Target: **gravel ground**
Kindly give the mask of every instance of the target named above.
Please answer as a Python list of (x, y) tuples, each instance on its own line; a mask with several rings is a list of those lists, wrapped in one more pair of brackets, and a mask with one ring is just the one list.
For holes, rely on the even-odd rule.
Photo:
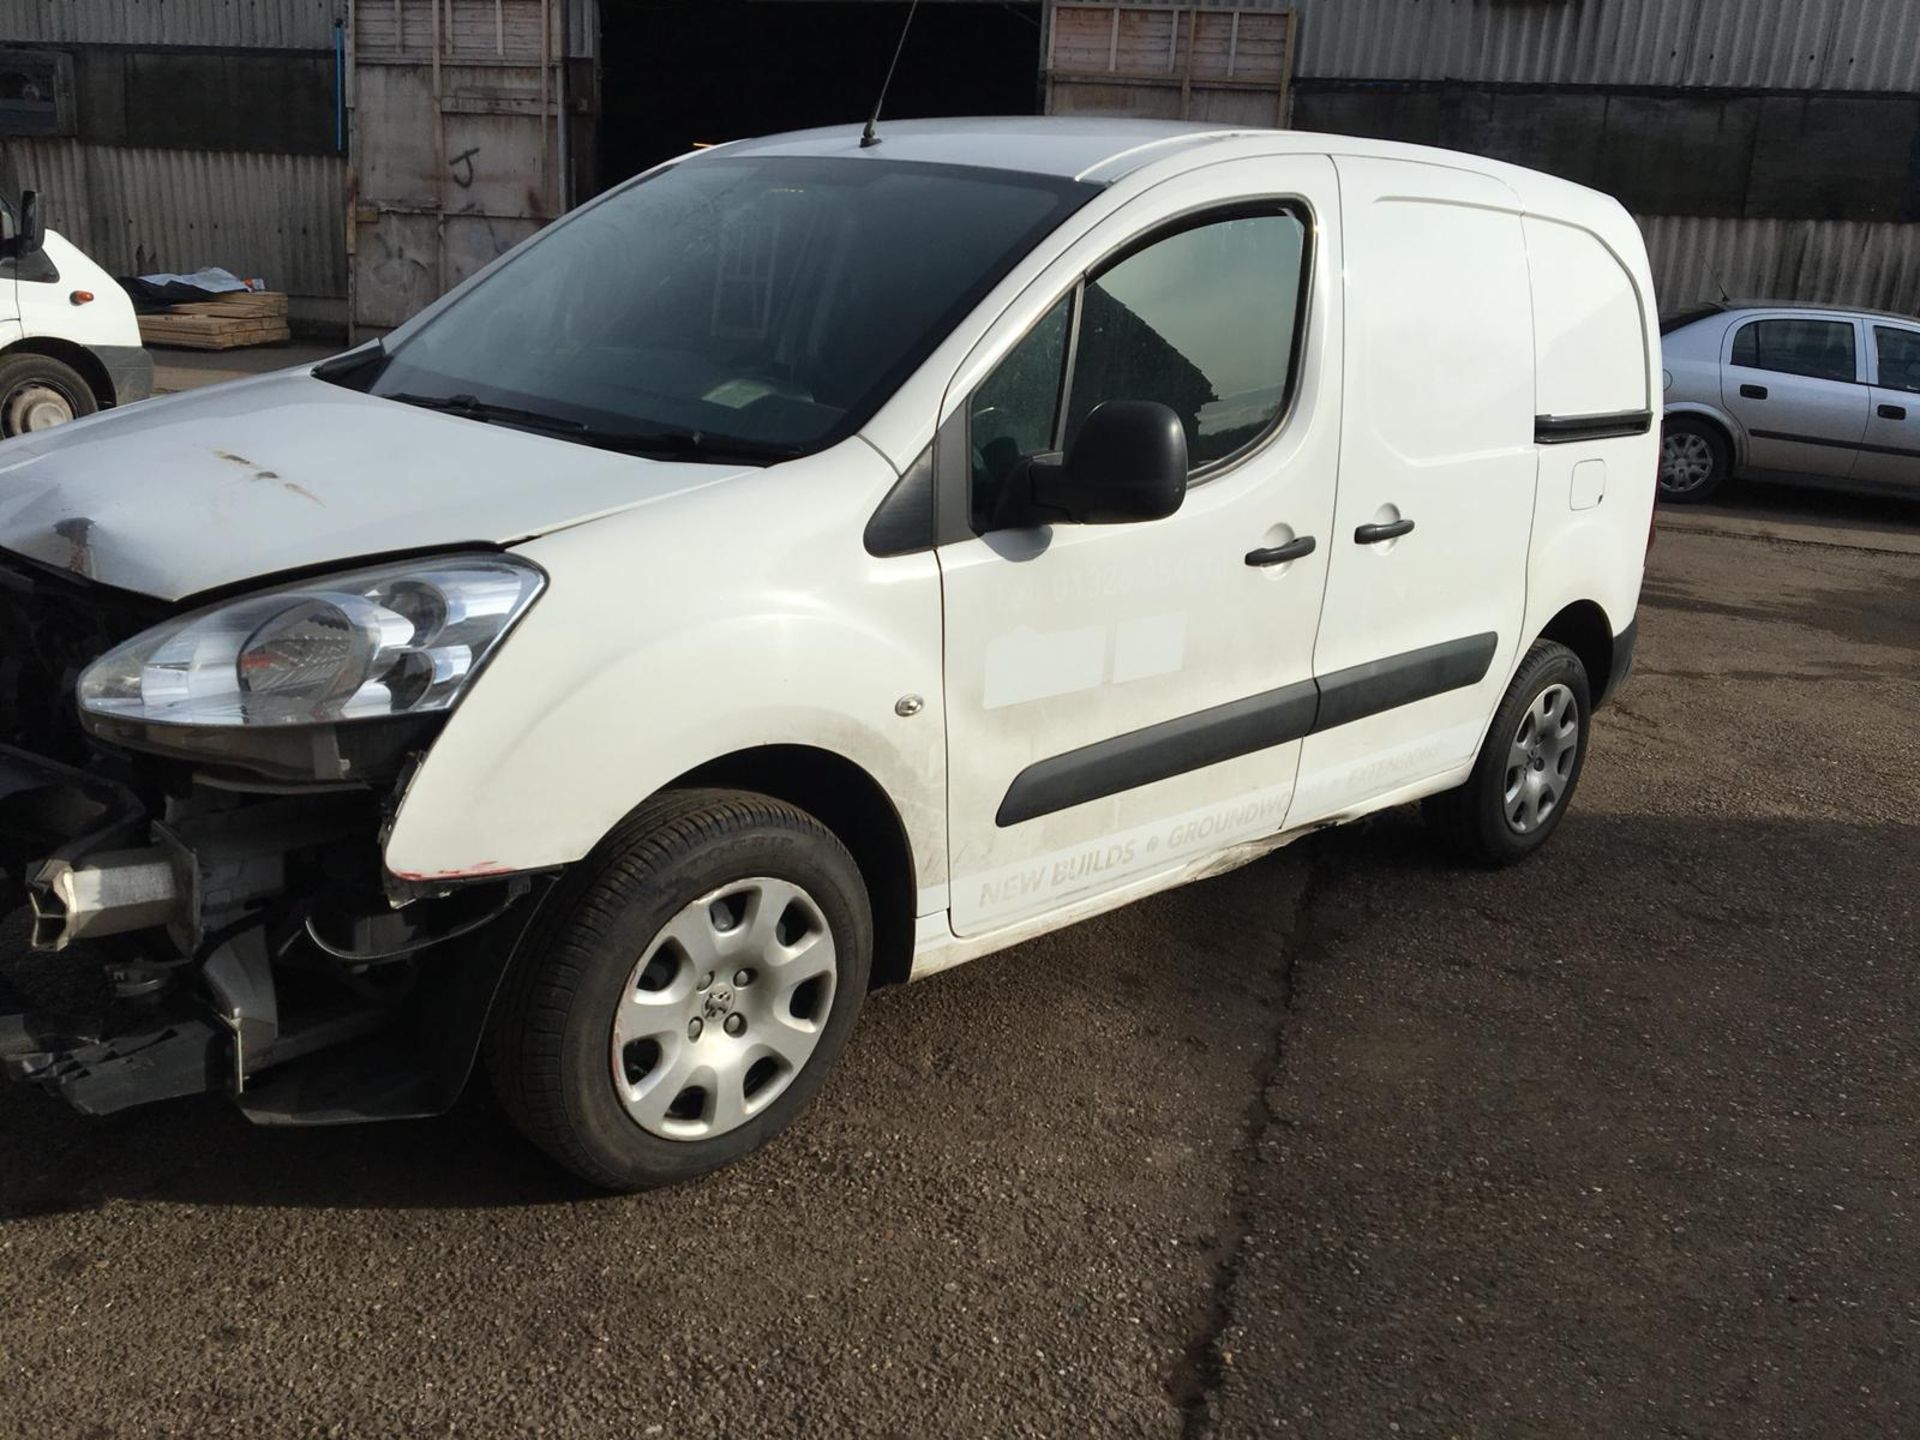
[[(1896, 1435), (1920, 1430), (1920, 983), (1914, 966), (1920, 871), (1920, 558), (1671, 534), (1655, 549), (1637, 678), (1599, 728), (1576, 815), (1535, 863), (1492, 876), (1439, 863), (1410, 814), (1396, 813), (873, 1002), (839, 1074), (799, 1130), (737, 1169), (673, 1193), (613, 1200), (587, 1196), (512, 1138), (483, 1096), (434, 1124), (326, 1132), (258, 1132), (212, 1099), (86, 1122), (37, 1094), (0, 1090), (0, 1435), (973, 1435)], [(0, 971), (31, 992), (50, 962), (22, 957), (17, 923), (0, 936)]]

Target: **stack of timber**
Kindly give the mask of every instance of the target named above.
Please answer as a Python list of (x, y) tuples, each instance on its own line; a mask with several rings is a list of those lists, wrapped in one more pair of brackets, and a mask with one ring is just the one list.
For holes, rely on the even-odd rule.
[(219, 350), (284, 342), (291, 338), (287, 322), (287, 295), (277, 292), (236, 292), (205, 301), (176, 305), (162, 311), (140, 314), (137, 321), (144, 344), (203, 350)]

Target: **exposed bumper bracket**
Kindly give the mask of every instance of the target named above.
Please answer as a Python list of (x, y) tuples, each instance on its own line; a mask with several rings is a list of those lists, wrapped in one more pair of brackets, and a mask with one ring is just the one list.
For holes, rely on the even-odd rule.
[(0, 1015), (0, 1065), (9, 1079), (36, 1084), (64, 1099), (82, 1113), (100, 1116), (155, 1100), (204, 1093), (220, 1086), (229, 1066), (226, 1033), (207, 1020), (188, 1016), (150, 1022), (149, 1028), (106, 1038), (72, 1033), (84, 1028), (57, 1016)]

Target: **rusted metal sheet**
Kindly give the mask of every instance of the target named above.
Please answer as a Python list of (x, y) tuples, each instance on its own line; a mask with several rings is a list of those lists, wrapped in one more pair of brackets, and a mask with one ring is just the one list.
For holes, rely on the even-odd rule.
[(41, 191), (49, 224), (87, 251), (114, 274), (193, 270), (213, 264), (262, 279), (291, 295), (339, 300), (345, 297), (345, 164), (336, 157), (193, 151), (92, 145), (64, 139), (11, 139), (7, 148), (20, 185)]
[(1107, 114), (1214, 121), (1222, 124), (1276, 126), (1285, 124), (1294, 45), (1293, 11), (1279, 7), (1086, 3), (1082, 0), (1060, 0), (1048, 6), (1043, 57), (1047, 112), (1063, 114)]
[(582, 42), (582, 3), (567, 7), (558, 0), (353, 0), (349, 21), (349, 96), (355, 162), (350, 197), (351, 312), (354, 326), (378, 329), (396, 325), (555, 217), (571, 204), (562, 118), (568, 112), (563, 51)]
[(1920, 92), (1920, 5), (1910, 0), (1588, 0), (1577, 3), (1488, 3), (1484, 0), (1291, 0), (1299, 14), (1298, 78), (1450, 81), (1502, 84), (1612, 85)]
[(334, 20), (344, 17), (346, 0), (0, 0), (0, 36), (9, 42), (323, 50), (331, 47)]
[(1798, 301), (1834, 304), (1920, 315), (1920, 225), (1890, 223), (1667, 217), (1640, 217), (1653, 266), (1660, 308), (1669, 313), (1697, 303), (1724, 299)]

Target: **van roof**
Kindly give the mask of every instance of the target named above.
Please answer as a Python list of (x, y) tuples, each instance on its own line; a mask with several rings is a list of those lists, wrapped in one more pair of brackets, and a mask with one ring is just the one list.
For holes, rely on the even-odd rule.
[[(1089, 181), (1108, 181), (1174, 151), (1253, 132), (1192, 123), (1114, 118), (1054, 116), (882, 121), (877, 131), (876, 158), (994, 168)], [(820, 156), (859, 154), (863, 124), (854, 123), (747, 140), (725, 147), (732, 153)]]
[[(877, 129), (878, 144), (870, 153), (883, 159), (994, 168), (1106, 184), (1172, 155), (1236, 139), (1260, 138), (1276, 153), (1370, 156), (1450, 164), (1492, 175), (1532, 174), (1483, 157), (1406, 144), (1323, 133), (1159, 120), (1081, 116), (1031, 116), (882, 121)], [(734, 142), (724, 147), (731, 154), (838, 156), (860, 154), (861, 124), (854, 123)]]

